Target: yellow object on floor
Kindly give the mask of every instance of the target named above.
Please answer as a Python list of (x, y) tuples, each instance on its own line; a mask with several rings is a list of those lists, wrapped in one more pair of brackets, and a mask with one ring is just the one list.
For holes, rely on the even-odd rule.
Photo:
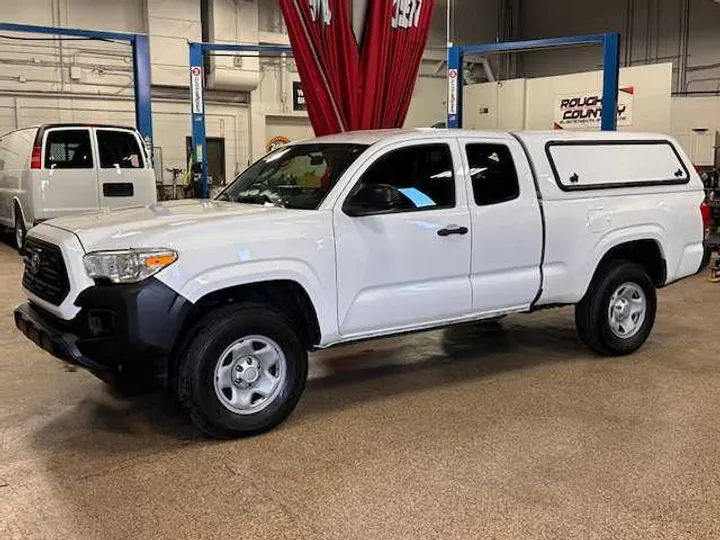
[(710, 274), (707, 280), (712, 283), (716, 283), (720, 282), (720, 259), (716, 259), (715, 265), (710, 268)]

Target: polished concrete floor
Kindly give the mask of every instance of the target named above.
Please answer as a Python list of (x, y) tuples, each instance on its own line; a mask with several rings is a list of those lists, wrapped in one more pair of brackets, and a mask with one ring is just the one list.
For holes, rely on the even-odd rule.
[(697, 276), (661, 292), (659, 317), (650, 341), (638, 354), (606, 360), (589, 355), (575, 337), (570, 308), (512, 317), (495, 327), (464, 327), (375, 342), (314, 356), (311, 381), (298, 409), (284, 425), (262, 437), (228, 442), (209, 441), (200, 435), (162, 394), (125, 401), (109, 394), (101, 382), (85, 372), (70, 369), (35, 347), (13, 329), (11, 308), (21, 301), (19, 259), (5, 244), (0, 247), (0, 539), (149, 539), (162, 538), (345, 539), (428, 538), (559, 539), (720, 538), (720, 288)]

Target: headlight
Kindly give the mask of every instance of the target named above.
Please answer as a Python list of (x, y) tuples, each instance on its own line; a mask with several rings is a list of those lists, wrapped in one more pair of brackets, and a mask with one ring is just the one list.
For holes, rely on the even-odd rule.
[(135, 283), (150, 277), (177, 260), (177, 253), (171, 250), (163, 249), (132, 249), (120, 251), (103, 251), (88, 253), (84, 258), (84, 263), (88, 276), (94, 279), (106, 279), (114, 283)]

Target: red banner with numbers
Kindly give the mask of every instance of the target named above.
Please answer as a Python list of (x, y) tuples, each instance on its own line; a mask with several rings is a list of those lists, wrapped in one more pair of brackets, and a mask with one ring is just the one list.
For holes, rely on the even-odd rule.
[(359, 50), (352, 30), (347, 0), (279, 0), (286, 23), (293, 52), (300, 76), (309, 117), (317, 136), (352, 130), (358, 116), (358, 91), (360, 83), (359, 68)]
[(427, 39), (435, 0), (371, 0), (368, 6), (363, 35), (363, 42), (359, 47), (350, 22), (349, 2), (345, 0), (279, 0), (288, 29), (291, 44), (300, 75), (310, 120), (317, 135), (353, 130), (401, 127), (405, 121), (423, 52)]
[(360, 58), (363, 88), (361, 99), (359, 129), (369, 129), (402, 127), (408, 112), (423, 52), (427, 41), (435, 0), (370, 0)]

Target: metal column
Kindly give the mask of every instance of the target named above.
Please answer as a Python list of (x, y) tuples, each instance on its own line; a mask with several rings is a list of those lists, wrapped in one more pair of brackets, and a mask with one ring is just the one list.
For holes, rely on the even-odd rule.
[(192, 136), (192, 161), (193, 165), (197, 164), (201, 177), (202, 197), (206, 199), (209, 195), (207, 176), (206, 152), (207, 148), (205, 126), (204, 97), (204, 81), (203, 48), (201, 43), (190, 43), (190, 79), (189, 83), (191, 98)]
[(463, 112), (462, 101), (463, 87), (462, 83), (463, 63), (464, 55), (468, 53), (479, 53), (484, 54), (518, 52), (522, 51), (586, 45), (601, 45), (604, 49), (603, 84), (603, 95), (601, 129), (605, 131), (616, 130), (620, 52), (620, 33), (606, 33), (602, 34), (555, 38), (461, 46), (452, 46), (448, 48), (448, 69), (449, 85), (447, 126), (451, 128), (462, 128), (462, 116)]
[(447, 121), (446, 126), (449, 128), (458, 128), (462, 127), (463, 95), (463, 66), (464, 54), (463, 47), (459, 46), (451, 46), (448, 51), (448, 85), (447, 108)]
[(617, 127), (617, 112), (619, 77), (620, 53), (620, 34), (616, 33), (609, 33), (604, 35), (603, 92), (601, 115), (601, 131), (614, 131)]
[(142, 35), (136, 34), (132, 40), (133, 50), (134, 87), (136, 127), (141, 134), (146, 143), (148, 149), (152, 154), (153, 148), (153, 143), (151, 81), (151, 65), (149, 43), (149, 39), (147, 35)]

